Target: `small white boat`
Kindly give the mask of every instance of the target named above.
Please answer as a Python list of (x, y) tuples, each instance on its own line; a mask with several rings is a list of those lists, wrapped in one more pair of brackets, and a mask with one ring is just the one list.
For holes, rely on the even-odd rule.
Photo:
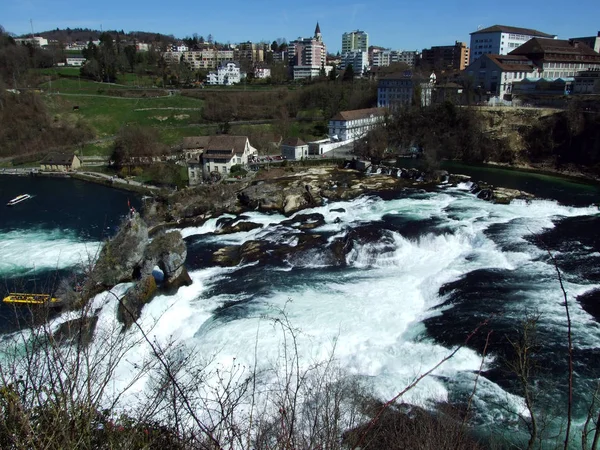
[(17, 204), (23, 201), (27, 200), (31, 198), (31, 195), (29, 194), (22, 194), (9, 201), (7, 204), (7, 206), (12, 206)]

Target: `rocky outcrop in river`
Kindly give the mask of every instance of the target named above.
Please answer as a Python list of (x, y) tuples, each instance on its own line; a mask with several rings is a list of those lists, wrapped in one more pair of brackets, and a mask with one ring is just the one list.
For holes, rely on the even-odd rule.
[(185, 267), (187, 248), (179, 231), (163, 232), (157, 235), (150, 241), (148, 237), (148, 227), (138, 213), (134, 213), (124, 220), (117, 234), (110, 240), (106, 242), (83, 287), (78, 304), (85, 303), (93, 296), (123, 282), (133, 282), (134, 284), (120, 301), (117, 317), (126, 327), (130, 326), (139, 316), (144, 305), (150, 301), (159, 288), (154, 275), (155, 266), (159, 268), (163, 277), (160, 288), (165, 289), (173, 289), (192, 283)]

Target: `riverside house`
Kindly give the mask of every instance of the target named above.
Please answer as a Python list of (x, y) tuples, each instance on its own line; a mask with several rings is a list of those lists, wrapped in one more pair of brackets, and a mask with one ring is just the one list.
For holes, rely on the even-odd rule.
[(386, 108), (371, 108), (367, 109), (344, 111), (340, 112), (329, 121), (329, 135), (331, 139), (341, 141), (354, 140), (363, 137), (370, 130), (378, 124), (382, 122), (387, 111)]
[(81, 167), (81, 160), (75, 155), (71, 153), (49, 153), (40, 163), (40, 169), (43, 171), (51, 171), (68, 172), (76, 170)]
[(284, 140), (281, 144), (281, 154), (284, 159), (291, 160), (300, 160), (308, 156), (308, 144), (299, 138), (294, 137)]
[(224, 177), (228, 175), (233, 165), (247, 165), (251, 155), (257, 154), (257, 149), (251, 146), (247, 136), (213, 135), (215, 136), (200, 136), (184, 138), (183, 145), (183, 149), (188, 169), (189, 184), (194, 185), (200, 183), (202, 178), (206, 179), (210, 178), (212, 174), (219, 174)]

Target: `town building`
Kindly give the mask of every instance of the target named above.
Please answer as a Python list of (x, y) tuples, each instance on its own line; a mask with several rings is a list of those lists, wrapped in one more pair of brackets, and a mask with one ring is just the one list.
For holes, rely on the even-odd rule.
[(368, 52), (360, 50), (358, 51), (353, 51), (342, 54), (341, 59), (341, 69), (345, 70), (351, 65), (353, 69), (355, 76), (362, 76), (367, 70), (369, 66), (368, 61)]
[(218, 68), (222, 64), (234, 60), (234, 50), (223, 50), (207, 49), (205, 50), (196, 50), (183, 52), (169, 51), (163, 53), (163, 56), (166, 62), (171, 65), (175, 65), (183, 61), (189, 65), (194, 70), (209, 70)]
[[(393, 109), (405, 105), (409, 105), (414, 101), (420, 101), (422, 106), (427, 106), (431, 104), (432, 97), (432, 93), (436, 80), (436, 76), (433, 72), (428, 79), (416, 76), (409, 70), (404, 72), (385, 75), (378, 80), (378, 107)], [(419, 99), (414, 97), (419, 92)]]
[(309, 148), (308, 144), (299, 138), (289, 138), (281, 142), (280, 148), (282, 157), (287, 160), (300, 160), (307, 157)]
[(48, 46), (48, 40), (45, 38), (38, 36), (32, 36), (34, 37), (20, 38), (15, 38), (14, 41), (18, 44), (30, 44), (34, 46), (35, 47), (43, 47)]
[(241, 62), (246, 61), (252, 65), (264, 61), (264, 48), (262, 45), (250, 42), (246, 42), (238, 45), (233, 51), (233, 60)]
[(181, 42), (172, 46), (172, 51), (175, 52), (182, 53), (187, 52), (191, 49), (188, 46)]
[(341, 54), (350, 52), (359, 51), (368, 52), (369, 47), (368, 42), (368, 34), (363, 31), (358, 30), (354, 31), (343, 33), (342, 38)]
[(66, 65), (69, 66), (75, 66), (80, 67), (84, 65), (87, 59), (82, 56), (71, 56), (66, 58)]
[(40, 169), (44, 171), (51, 171), (68, 172), (76, 170), (81, 167), (81, 161), (78, 156), (77, 156), (72, 153), (50, 153), (45, 156), (40, 163)]
[(288, 52), (286, 51), (273, 51), (272, 54), (272, 59), (273, 63), (277, 63), (286, 62), (288, 61)]
[(383, 47), (377, 46), (369, 46), (368, 51), (369, 64), (373, 66), (373, 61), (376, 56), (383, 51), (390, 50)]
[(324, 69), (326, 73), (332, 68), (326, 68), (326, 57), (327, 55), (326, 46), (323, 42), (319, 24), (317, 23), (313, 38), (300, 38), (289, 43), (288, 52), (289, 64), (292, 68), (293, 78), (295, 80), (307, 78), (318, 77)]
[(228, 175), (233, 165), (247, 165), (249, 160), (252, 156), (257, 154), (257, 149), (251, 146), (247, 136), (214, 135), (212, 136), (206, 136), (186, 137), (183, 141), (183, 149), (188, 169), (189, 181), (190, 185), (198, 184), (204, 179), (210, 178), (212, 174), (218, 174), (224, 177)]
[(597, 34), (597, 36), (585, 37), (570, 38), (569, 41), (572, 42), (579, 42), (583, 43), (587, 45), (592, 49), (597, 52), (600, 53), (600, 30)]
[(485, 54), (489, 54), (506, 55), (532, 38), (555, 39), (558, 36), (545, 33), (532, 29), (501, 25), (495, 25), (490, 27), (484, 28), (471, 33), (470, 48), (470, 58), (469, 63), (471, 63)]
[(456, 41), (454, 45), (440, 46), (434, 46), (428, 49), (423, 49), (420, 61), (420, 66), (426, 70), (439, 72), (457, 70), (464, 70), (469, 64), (469, 49), (465, 43)]
[(254, 77), (257, 79), (265, 79), (270, 77), (271, 75), (271, 69), (267, 67), (261, 65), (254, 67)]
[[(522, 45), (507, 55), (494, 55), (487, 54), (471, 64), (466, 70), (467, 75), (473, 78), (474, 85), (482, 89), (490, 95), (505, 99), (506, 95), (513, 94), (512, 87), (513, 83), (528, 79), (528, 83), (523, 83), (519, 89), (539, 89), (543, 84), (533, 85), (529, 82), (544, 79), (547, 83), (559, 79), (569, 81), (582, 71), (600, 69), (600, 54), (594, 51), (586, 45), (575, 41), (541, 38), (532, 38)], [(565, 90), (568, 90), (570, 85), (566, 85)]]
[(574, 79), (572, 78), (558, 78), (551, 80), (547, 80), (542, 78), (532, 79), (526, 78), (524, 79), (513, 83), (511, 92), (513, 96), (523, 97), (528, 96), (534, 96), (537, 98), (545, 96), (558, 96), (569, 95), (573, 91)]
[(573, 89), (572, 94), (581, 94), (585, 95), (594, 94), (600, 94), (600, 69), (591, 69), (582, 71), (575, 75)]
[(334, 116), (329, 122), (329, 136), (332, 141), (348, 141), (358, 139), (366, 135), (368, 131), (383, 121), (387, 110), (384, 108), (371, 108), (367, 109), (343, 111)]
[(231, 85), (235, 84), (240, 83), (243, 77), (241, 76), (243, 75), (238, 64), (234, 62), (228, 62), (218, 67), (217, 71), (212, 71), (207, 74), (206, 84), (213, 85)]
[(402, 51), (385, 49), (385, 50), (373, 52), (372, 57), (369, 64), (374, 67), (386, 67), (396, 63), (402, 63), (407, 65), (410, 67), (414, 67), (420, 59), (420, 52), (416, 51)]
[(576, 41), (560, 40), (556, 39), (552, 40), (536, 38), (530, 40), (510, 53), (510, 55), (517, 55), (524, 56), (533, 62), (537, 69), (541, 78), (551, 79), (573, 77), (580, 71), (600, 68), (600, 54), (589, 47)]
[(531, 60), (525, 56), (521, 55), (503, 55), (485, 54), (468, 66), (465, 73), (472, 79), (474, 87), (479, 90), (488, 95), (504, 98), (505, 94), (510, 94), (512, 90), (512, 84), (526, 78), (533, 79), (540, 78), (540, 74)]

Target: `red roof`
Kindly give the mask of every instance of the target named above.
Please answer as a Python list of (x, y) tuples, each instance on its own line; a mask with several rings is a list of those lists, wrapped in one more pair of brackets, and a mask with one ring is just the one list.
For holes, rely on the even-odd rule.
[(522, 72), (533, 71), (535, 67), (533, 63), (530, 59), (525, 56), (519, 55), (505, 55), (489, 54), (485, 54), (484, 57), (486, 57), (496, 64), (502, 71), (511, 72)]
[(234, 152), (237, 154), (243, 154), (246, 147), (246, 143), (248, 139), (246, 136), (216, 135), (212, 136), (207, 136), (185, 137), (183, 140), (183, 145), (184, 149), (200, 149), (205, 151), (203, 152), (214, 154), (218, 152)]
[(289, 138), (288, 138), (282, 142), (282, 145), (293, 147), (297, 147), (307, 145), (302, 139), (295, 137), (291, 137)]
[[(542, 59), (546, 60), (555, 58), (557, 60), (571, 60), (580, 61), (582, 56), (590, 57), (600, 62), (600, 54), (596, 52), (588, 46), (580, 42), (571, 42), (567, 40), (547, 39), (533, 38), (508, 54), (511, 55), (524, 55), (531, 59)], [(585, 58), (589, 61), (591, 59)]]
[(366, 118), (373, 116), (383, 116), (387, 112), (386, 108), (370, 108), (366, 109), (354, 110), (347, 111), (343, 111), (334, 116), (331, 120), (345, 121), (350, 120), (356, 120)]
[(517, 27), (501, 25), (494, 25), (489, 27), (475, 31), (469, 34), (484, 33), (503, 32), (505, 33), (520, 34), (533, 36), (547, 38), (553, 38), (556, 36), (545, 33), (539, 31), (534, 29), (530, 29)]

